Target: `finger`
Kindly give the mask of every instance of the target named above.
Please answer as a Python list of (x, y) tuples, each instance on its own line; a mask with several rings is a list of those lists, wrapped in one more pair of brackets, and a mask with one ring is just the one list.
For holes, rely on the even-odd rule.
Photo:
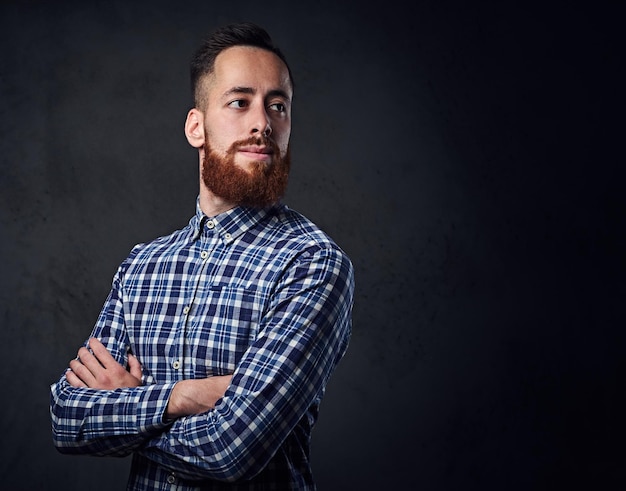
[(84, 384), (88, 387), (92, 387), (95, 382), (95, 378), (93, 374), (90, 369), (85, 366), (81, 361), (83, 360), (75, 359), (69, 362), (70, 369), (73, 374), (73, 376), (80, 380)]
[(82, 388), (87, 388), (88, 386), (78, 377), (75, 374), (72, 370), (68, 370), (65, 375), (66, 377), (67, 382), (73, 387)]
[(95, 338), (90, 338), (88, 344), (92, 351), (94, 355), (103, 367), (110, 368), (115, 365), (120, 365), (113, 357), (109, 352), (105, 346), (99, 340)]
[[(91, 351), (84, 347), (81, 347), (78, 352), (78, 359), (80, 363), (90, 371), (93, 376), (97, 378), (99, 373), (101, 373), (104, 369), (98, 360)], [(78, 373), (79, 377), (82, 373)]]
[(140, 380), (142, 379), (142, 368), (140, 363), (136, 357), (132, 354), (128, 354), (128, 363), (130, 374), (134, 376), (136, 378)]

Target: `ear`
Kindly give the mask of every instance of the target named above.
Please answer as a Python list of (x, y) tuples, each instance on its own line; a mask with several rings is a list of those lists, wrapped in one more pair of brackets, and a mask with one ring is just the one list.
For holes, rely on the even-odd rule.
[(204, 114), (196, 108), (194, 108), (189, 111), (185, 124), (185, 135), (190, 145), (195, 148), (202, 148), (205, 142), (204, 121)]

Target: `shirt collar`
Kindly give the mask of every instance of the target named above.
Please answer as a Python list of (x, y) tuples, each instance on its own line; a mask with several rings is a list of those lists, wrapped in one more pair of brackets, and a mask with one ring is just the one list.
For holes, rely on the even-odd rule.
[(214, 217), (207, 217), (201, 209), (198, 196), (196, 203), (196, 213), (189, 223), (194, 234), (193, 241), (198, 240), (204, 231), (218, 233), (221, 238), (225, 243), (229, 243), (268, 217), (276, 215), (284, 205), (278, 204), (263, 208), (257, 208), (238, 206)]

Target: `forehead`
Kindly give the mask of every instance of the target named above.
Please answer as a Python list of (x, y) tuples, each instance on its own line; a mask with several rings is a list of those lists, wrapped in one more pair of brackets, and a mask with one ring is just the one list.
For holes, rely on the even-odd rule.
[(222, 51), (215, 59), (214, 69), (211, 79), (211, 85), (218, 90), (228, 90), (234, 87), (248, 87), (260, 91), (269, 91), (279, 89), (291, 94), (291, 87), (288, 70), (285, 64), (276, 54), (261, 48), (245, 46), (235, 46)]

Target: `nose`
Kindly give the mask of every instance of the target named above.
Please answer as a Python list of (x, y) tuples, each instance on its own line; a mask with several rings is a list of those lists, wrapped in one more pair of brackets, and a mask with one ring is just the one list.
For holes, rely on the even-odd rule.
[(263, 123), (255, 124), (252, 129), (252, 134), (262, 133), (263, 136), (268, 137), (272, 134), (272, 129), (269, 120), (267, 120)]
[(262, 133), (266, 137), (270, 136), (272, 132), (271, 124), (270, 119), (264, 107), (254, 112), (252, 121), (251, 130), (252, 134)]
[(262, 133), (263, 136), (268, 137), (271, 135), (272, 131), (271, 124), (270, 126), (269, 122), (270, 121), (266, 122), (265, 126), (261, 125), (255, 126), (252, 130), (252, 134)]

